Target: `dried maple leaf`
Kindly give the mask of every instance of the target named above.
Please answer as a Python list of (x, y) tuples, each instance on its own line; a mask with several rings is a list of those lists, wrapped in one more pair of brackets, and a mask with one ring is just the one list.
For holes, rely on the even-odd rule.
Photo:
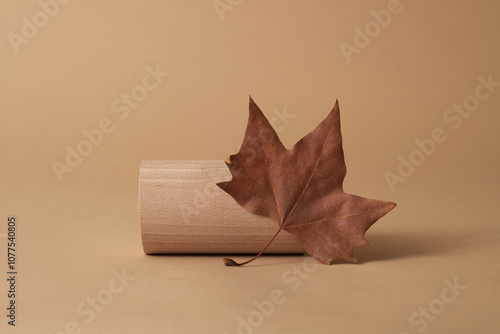
[[(243, 208), (252, 213), (272, 218), (278, 222), (278, 229), (268, 246), (282, 230), (288, 231), (297, 239), (307, 253), (322, 263), (329, 264), (337, 260), (356, 262), (352, 248), (368, 244), (363, 235), (372, 224), (396, 206), (396, 203), (364, 198), (345, 193), (342, 185), (346, 173), (340, 128), (340, 117), (338, 101), (328, 116), (314, 130), (304, 137), (289, 150), (284, 147), (273, 128), (259, 108), (250, 97), (249, 118), (245, 136), (239, 152), (225, 160), (232, 175), (232, 181), (218, 183), (219, 187), (232, 196)], [(254, 260), (266, 250), (267, 245), (262, 252), (248, 261), (241, 263), (225, 258), (223, 262), (227, 265), (243, 265)]]

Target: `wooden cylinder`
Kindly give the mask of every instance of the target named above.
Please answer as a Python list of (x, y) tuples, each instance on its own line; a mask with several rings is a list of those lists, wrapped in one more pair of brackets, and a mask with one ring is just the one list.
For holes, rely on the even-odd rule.
[[(140, 168), (139, 185), (139, 213), (143, 246), (145, 254), (179, 254), (183, 253), (216, 254), (247, 253), (258, 253), (266, 246), (278, 229), (278, 223), (268, 218), (252, 214), (243, 209), (232, 197), (215, 185), (218, 182), (231, 180), (231, 175), (223, 160), (193, 160), (191, 161), (142, 161)], [(304, 251), (294, 237), (282, 230), (265, 253), (303, 253)]]

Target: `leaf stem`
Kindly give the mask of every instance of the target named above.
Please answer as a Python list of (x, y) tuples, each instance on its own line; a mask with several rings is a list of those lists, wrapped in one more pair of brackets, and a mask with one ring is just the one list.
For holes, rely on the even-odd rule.
[(223, 261), (226, 266), (242, 266), (251, 262), (263, 254), (266, 250), (271, 244), (280, 232), (281, 232), (282, 228), (281, 226), (269, 242), (261, 252), (249, 260), (246, 261), (241, 263), (238, 263), (233, 260), (229, 258), (223, 258)]

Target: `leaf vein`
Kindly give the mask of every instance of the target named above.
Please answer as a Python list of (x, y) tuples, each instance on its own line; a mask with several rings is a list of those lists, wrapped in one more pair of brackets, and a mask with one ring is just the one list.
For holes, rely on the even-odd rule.
[(340, 219), (344, 219), (356, 216), (374, 213), (379, 211), (369, 211), (367, 212), (362, 212), (348, 215), (322, 219), (322, 220), (315, 221), (299, 224), (288, 226), (287, 225), (287, 229), (305, 226), (313, 224), (322, 223), (331, 220)]
[(326, 146), (327, 140), (331, 132), (331, 129), (329, 129), (328, 133), (325, 139), (325, 142), (322, 147), (316, 163), (314, 168), (308, 181), (294, 205), (284, 222), (283, 225), (284, 226), (296, 208), (301, 199), (309, 185), (314, 175), (321, 160), (322, 155)]

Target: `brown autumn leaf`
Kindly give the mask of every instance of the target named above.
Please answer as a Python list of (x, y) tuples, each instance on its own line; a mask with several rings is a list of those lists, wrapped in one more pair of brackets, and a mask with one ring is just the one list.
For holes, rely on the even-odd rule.
[[(232, 175), (231, 181), (216, 184), (234, 198), (243, 208), (252, 213), (273, 218), (278, 224), (278, 229), (268, 246), (282, 230), (289, 232), (297, 239), (307, 253), (322, 263), (329, 264), (338, 260), (356, 261), (353, 255), (353, 248), (368, 244), (364, 238), (364, 234), (370, 226), (396, 206), (395, 203), (365, 198), (345, 193), (342, 185), (346, 172), (340, 127), (340, 117), (338, 101), (328, 116), (315, 129), (300, 140), (289, 151), (284, 147), (273, 128), (262, 112), (250, 97), (249, 118), (244, 139), (239, 152), (225, 160)], [(266, 250), (267, 245), (262, 252), (248, 261), (241, 263), (225, 258), (223, 262), (227, 265), (243, 265), (254, 260)]]

